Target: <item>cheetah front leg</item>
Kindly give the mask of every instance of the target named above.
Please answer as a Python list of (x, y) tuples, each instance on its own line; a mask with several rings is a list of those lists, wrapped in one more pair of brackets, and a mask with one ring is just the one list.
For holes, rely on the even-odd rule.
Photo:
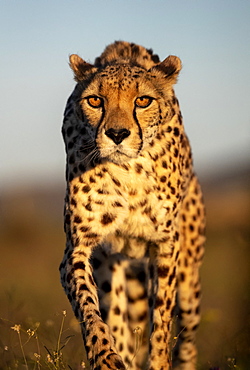
[(66, 206), (66, 213), (65, 222), (67, 238), (67, 245), (64, 257), (60, 267), (62, 284), (65, 290), (74, 312), (81, 325), (87, 356), (92, 370), (115, 370), (120, 369), (125, 370), (125, 367), (120, 356), (118, 355), (114, 344), (114, 340), (111, 334), (108, 326), (104, 322), (101, 317), (96, 284), (93, 277), (92, 268), (90, 261), (94, 248), (101, 242), (105, 236), (105, 230), (98, 230), (86, 225), (81, 210), (76, 208), (73, 210)]
[(76, 317), (79, 321), (81, 326), (86, 352), (92, 370), (107, 370), (126, 369), (120, 357), (116, 352), (113, 338), (108, 327), (102, 320), (100, 312), (96, 285), (92, 276), (92, 268), (89, 262), (91, 247), (85, 245), (84, 242), (72, 248), (67, 248), (61, 267), (61, 277), (63, 285)]
[(179, 246), (173, 238), (169, 243), (169, 241), (165, 244), (152, 245), (150, 252), (150, 264), (149, 268), (150, 272), (150, 284), (149, 289), (150, 293), (149, 304), (151, 312), (151, 328), (150, 347), (149, 370), (167, 370), (172, 368), (172, 358), (170, 345), (173, 316), (176, 300), (176, 279), (177, 275), (176, 266), (176, 259), (178, 258), (179, 250)]

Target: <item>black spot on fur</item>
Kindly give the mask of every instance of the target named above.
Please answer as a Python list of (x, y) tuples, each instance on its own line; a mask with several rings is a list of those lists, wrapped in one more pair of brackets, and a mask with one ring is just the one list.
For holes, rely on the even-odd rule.
[[(71, 205), (75, 207), (77, 206), (77, 203), (74, 197), (72, 197), (70, 201)], [(70, 216), (69, 215), (69, 217), (70, 217)], [(70, 222), (69, 221), (69, 223), (70, 223)]]
[(166, 309), (169, 310), (171, 305), (171, 300), (172, 299), (168, 298), (166, 304)]
[(82, 188), (82, 192), (85, 193), (87, 193), (92, 189), (88, 186), (90, 185), (84, 185)]
[(82, 220), (80, 216), (76, 215), (74, 218), (74, 222), (79, 224), (80, 222), (81, 224)]
[(175, 127), (174, 130), (174, 134), (177, 138), (179, 135), (179, 131), (178, 127)]
[(162, 278), (164, 278), (168, 276), (169, 272), (169, 267), (167, 266), (159, 266), (157, 272), (158, 270), (158, 276)]
[(171, 285), (173, 280), (174, 280), (175, 276), (176, 268), (175, 266), (171, 275), (169, 277), (168, 285)]
[(119, 351), (122, 352), (123, 350), (123, 344), (121, 342), (119, 345)]
[(105, 337), (102, 341), (103, 346), (104, 345), (107, 345), (108, 343), (108, 341)]
[(91, 212), (92, 210), (92, 208), (91, 203), (87, 203), (85, 206), (85, 209)]
[(181, 282), (184, 282), (185, 280), (185, 273), (181, 272), (179, 275), (179, 278)]
[(80, 226), (80, 231), (82, 232), (86, 232), (90, 230), (90, 227), (86, 226), (82, 226), (81, 228)]
[(80, 269), (85, 270), (86, 266), (83, 262), (75, 262), (73, 266), (75, 270)]
[(155, 308), (158, 308), (162, 306), (164, 302), (162, 298), (158, 297), (157, 296), (155, 303)]
[(112, 206), (115, 207), (122, 207), (122, 204), (119, 202), (117, 201), (113, 203)]
[(116, 216), (109, 213), (107, 213), (103, 215), (101, 219), (101, 223), (104, 225), (107, 225), (111, 223), (115, 220)]
[(115, 184), (116, 185), (119, 187), (121, 186), (121, 184), (119, 180), (113, 177), (111, 177), (112, 180)]
[(120, 315), (121, 313), (120, 308), (117, 306), (116, 306), (113, 311), (115, 315)]
[(141, 164), (137, 163), (136, 162), (135, 169), (136, 173), (140, 174), (142, 172), (143, 168), (143, 166)]

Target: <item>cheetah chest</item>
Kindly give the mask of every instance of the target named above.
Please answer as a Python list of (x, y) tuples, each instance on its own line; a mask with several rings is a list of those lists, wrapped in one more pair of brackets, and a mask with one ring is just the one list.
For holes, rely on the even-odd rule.
[[(166, 224), (172, 204), (171, 200), (167, 200), (166, 196), (159, 189), (157, 177), (150, 166), (146, 162), (134, 165), (118, 166), (111, 163), (97, 167), (85, 173), (82, 177), (84, 181), (79, 182), (77, 178), (72, 181), (71, 185), (73, 188), (71, 193), (75, 191), (74, 200), (75, 207), (79, 216), (83, 223), (83, 229), (90, 229), (92, 233), (100, 235), (102, 240), (111, 240), (116, 235), (121, 235), (127, 238), (136, 238), (142, 240), (149, 240), (156, 241), (166, 237)], [(116, 252), (120, 252), (123, 247), (112, 240)], [(76, 187), (79, 191), (75, 192)], [(134, 170), (136, 165), (137, 171)]]

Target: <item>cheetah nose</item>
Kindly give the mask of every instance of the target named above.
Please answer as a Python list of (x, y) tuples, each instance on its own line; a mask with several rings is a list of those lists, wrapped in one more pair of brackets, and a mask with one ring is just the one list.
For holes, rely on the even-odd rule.
[(117, 145), (121, 143), (124, 139), (130, 135), (130, 131), (126, 129), (116, 129), (110, 128), (105, 132), (106, 136), (107, 136)]

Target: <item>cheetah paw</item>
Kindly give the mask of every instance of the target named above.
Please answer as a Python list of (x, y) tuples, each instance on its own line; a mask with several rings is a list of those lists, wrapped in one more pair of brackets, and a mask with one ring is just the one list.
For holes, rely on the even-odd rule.
[(126, 370), (125, 365), (124, 365), (120, 356), (114, 353), (109, 354), (109, 355), (102, 359), (97, 360), (97, 361), (93, 367), (93, 370)]

